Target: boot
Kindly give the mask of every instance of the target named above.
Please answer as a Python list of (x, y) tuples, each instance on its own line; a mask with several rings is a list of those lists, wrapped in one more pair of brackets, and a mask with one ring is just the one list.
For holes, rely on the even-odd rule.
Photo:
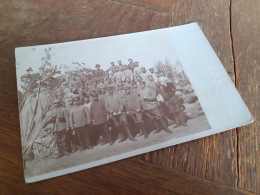
[(66, 143), (62, 143), (62, 152), (64, 156), (68, 156), (70, 154), (66, 149)]
[(77, 149), (76, 145), (74, 144), (76, 143), (71, 143), (71, 153), (74, 153)]
[(145, 129), (142, 129), (144, 137), (144, 138), (148, 138), (148, 134)]
[(62, 157), (63, 156), (62, 149), (62, 143), (57, 143), (58, 152), (57, 155), (56, 154), (54, 158), (57, 158), (55, 159)]
[(145, 129), (144, 126), (145, 125), (141, 122), (139, 126), (140, 126), (140, 130), (142, 134), (143, 136), (144, 134), (144, 138), (148, 138), (148, 134)]
[(133, 141), (137, 141), (137, 139), (133, 137), (128, 126), (125, 126), (125, 129), (127, 133), (130, 140)]
[(162, 130), (160, 130), (160, 124), (159, 126), (158, 121), (156, 118), (154, 121), (155, 130), (154, 134), (158, 133)]
[(166, 121), (162, 118), (161, 120), (160, 118), (160, 123), (162, 124), (163, 130), (170, 134), (174, 133), (169, 129), (167, 123), (166, 125)]
[(120, 143), (124, 141), (124, 137), (122, 133), (121, 134), (120, 132), (119, 137), (118, 143)]

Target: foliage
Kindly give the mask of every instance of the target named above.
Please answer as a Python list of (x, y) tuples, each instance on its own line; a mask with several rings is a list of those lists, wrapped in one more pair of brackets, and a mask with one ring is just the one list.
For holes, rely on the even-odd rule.
[(41, 58), (41, 65), (39, 69), (39, 72), (35, 73), (32, 72), (34, 71), (30, 66), (26, 71), (26, 72), (21, 78), (21, 87), (26, 94), (30, 93), (34, 93), (36, 92), (38, 87), (43, 87), (51, 89), (53, 89), (53, 88), (57, 82), (55, 77), (56, 75), (61, 73), (61, 72), (57, 67), (57, 65), (53, 66), (51, 62), (51, 58), (53, 54), (51, 52), (51, 48), (49, 48), (44, 50), (45, 52), (45, 56)]

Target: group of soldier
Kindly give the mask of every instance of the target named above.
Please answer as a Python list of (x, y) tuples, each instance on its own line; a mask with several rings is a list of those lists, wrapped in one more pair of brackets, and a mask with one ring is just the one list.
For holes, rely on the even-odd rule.
[[(92, 149), (97, 142), (101, 140), (102, 144), (108, 144), (112, 145), (116, 142), (122, 142), (128, 138), (132, 141), (137, 141), (137, 136), (143, 136), (148, 139), (149, 133), (144, 121), (149, 120), (154, 131), (154, 133), (158, 133), (162, 130), (170, 134), (173, 132), (168, 128), (167, 118), (175, 121), (176, 126), (186, 126), (187, 118), (184, 112), (183, 100), (175, 94), (176, 90), (173, 80), (167, 77), (165, 73), (159, 72), (155, 72), (153, 67), (147, 71), (145, 67), (140, 67), (138, 62), (134, 62), (129, 58), (129, 64), (124, 66), (120, 59), (117, 66), (114, 62), (111, 62), (111, 67), (105, 71), (101, 69), (99, 64), (96, 65), (96, 69), (92, 74), (90, 80), (85, 81), (81, 79), (69, 78), (64, 80), (56, 92), (56, 98), (53, 103), (53, 109), (47, 114), (45, 126), (51, 122), (54, 124), (54, 130), (58, 151), (57, 158), (78, 150)], [(137, 134), (133, 133), (133, 129), (137, 130)]]

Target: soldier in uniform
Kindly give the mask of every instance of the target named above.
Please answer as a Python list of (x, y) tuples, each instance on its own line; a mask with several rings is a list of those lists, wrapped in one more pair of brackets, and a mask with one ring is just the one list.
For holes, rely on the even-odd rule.
[(175, 121), (176, 125), (175, 127), (182, 126), (187, 126), (187, 120), (189, 119), (187, 115), (185, 114), (184, 109), (185, 111), (185, 107), (183, 104), (183, 100), (179, 97), (176, 94), (176, 93), (175, 89), (171, 89), (169, 94), (170, 96), (169, 100), (165, 103), (168, 109), (169, 118)]
[(133, 74), (135, 66), (135, 65), (132, 59), (128, 59), (129, 63), (127, 67), (128, 69), (132, 71)]
[(136, 78), (142, 71), (141, 72), (141, 67), (139, 66), (139, 62), (134, 62), (135, 66), (134, 71), (134, 77)]
[(64, 112), (65, 117), (67, 125), (66, 130), (67, 130), (67, 134), (68, 140), (67, 138), (68, 143), (66, 144), (70, 145), (71, 149), (71, 151), (72, 153), (76, 151), (77, 149), (78, 141), (76, 136), (75, 133), (70, 126), (69, 119), (70, 121), (70, 115), (69, 117), (72, 107), (73, 109), (73, 99), (71, 96), (69, 100), (68, 98), (68, 105)]
[(141, 73), (139, 75), (141, 76), (142, 80), (146, 82), (147, 80), (148, 82), (148, 74), (145, 67), (142, 66), (141, 69)]
[(132, 81), (133, 79), (133, 74), (131, 70), (127, 68), (127, 65), (124, 65), (123, 71), (123, 75), (124, 75), (123, 81), (125, 81), (128, 76)]
[(79, 97), (75, 97), (74, 100), (75, 105), (72, 110), (71, 108), (70, 115), (70, 127), (74, 130), (76, 134), (80, 145), (80, 149), (81, 151), (87, 148), (87, 149), (91, 149), (92, 147), (90, 141), (88, 129), (85, 127), (90, 124), (91, 120), (90, 118), (89, 111), (86, 106), (82, 105), (80, 105), (80, 99)]
[(150, 68), (149, 71), (149, 73), (147, 74), (152, 75), (153, 79), (153, 80), (156, 84), (158, 81), (158, 79), (154, 70), (154, 68)]
[(56, 158), (59, 158), (65, 155), (69, 155), (69, 149), (67, 143), (68, 143), (67, 138), (67, 134), (66, 129), (68, 129), (68, 122), (70, 121), (66, 121), (65, 112), (65, 111), (60, 100), (56, 99), (55, 99), (53, 103), (54, 106), (54, 110), (52, 110), (46, 122), (43, 126), (43, 128), (47, 126), (50, 123), (54, 123), (54, 134), (55, 134), (58, 151)]
[(172, 133), (171, 129), (170, 131), (162, 113), (159, 108), (159, 104), (157, 101), (157, 95), (156, 91), (146, 86), (146, 83), (143, 81), (140, 82), (141, 86), (140, 95), (143, 109), (145, 114), (151, 119), (153, 120), (155, 128), (156, 128), (156, 133), (160, 132), (161, 128), (161, 127), (163, 128), (162, 130), (166, 131), (168, 133)]
[(111, 145), (113, 144), (110, 133), (108, 128), (107, 113), (104, 102), (99, 100), (98, 95), (99, 94), (93, 94), (93, 96), (94, 102), (91, 104), (90, 109), (91, 124), (93, 125), (93, 128), (95, 136), (99, 138), (101, 136), (104, 138), (105, 142), (105, 143), (109, 143)]
[(100, 65), (99, 64), (95, 64), (97, 65), (95, 66), (97, 70), (95, 71), (95, 75), (93, 76), (102, 78), (106, 75), (105, 74), (104, 70), (100, 69)]
[(115, 126), (119, 132), (118, 131), (120, 139), (119, 142), (121, 142), (124, 140), (124, 136), (121, 131), (119, 131), (120, 126), (123, 126), (127, 133), (130, 140), (132, 141), (136, 141), (136, 140), (132, 135), (127, 121), (126, 116), (122, 111), (123, 111), (123, 104), (118, 95), (114, 93), (113, 88), (112, 86), (109, 86), (107, 90), (108, 90), (108, 95), (106, 96), (105, 103), (106, 109), (108, 113), (111, 116)]
[(143, 119), (141, 109), (141, 103), (139, 95), (137, 90), (133, 91), (130, 94), (130, 87), (125, 87), (125, 94), (126, 94), (123, 100), (123, 103), (125, 107), (127, 115), (131, 118), (132, 118), (134, 122), (136, 127), (137, 127), (141, 134), (142, 136), (143, 134), (146, 139), (148, 137), (148, 133), (146, 131), (144, 127)]

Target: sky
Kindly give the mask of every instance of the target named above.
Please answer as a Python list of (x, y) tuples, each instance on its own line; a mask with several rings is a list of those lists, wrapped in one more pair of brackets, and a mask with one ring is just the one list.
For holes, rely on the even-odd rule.
[(161, 31), (146, 31), (148, 32), (137, 33), (94, 39), (55, 44), (17, 48), (16, 51), (16, 66), (18, 89), (20, 89), (20, 80), (22, 75), (26, 73), (26, 69), (30, 67), (37, 73), (41, 64), (41, 59), (45, 54), (44, 49), (52, 47), (51, 53), (53, 54), (51, 61), (53, 65), (68, 65), (71, 69), (75, 69), (75, 65), (71, 64), (74, 62), (85, 63), (85, 66), (94, 69), (96, 64), (100, 64), (101, 68), (105, 70), (110, 67), (110, 62), (120, 60), (122, 60), (123, 64), (128, 64), (128, 59), (131, 58), (135, 61), (138, 61), (140, 66), (145, 66), (146, 68), (153, 67), (155, 62), (159, 60), (164, 61), (166, 57), (169, 59), (172, 64), (177, 60), (174, 47), (169, 41), (166, 34)]

